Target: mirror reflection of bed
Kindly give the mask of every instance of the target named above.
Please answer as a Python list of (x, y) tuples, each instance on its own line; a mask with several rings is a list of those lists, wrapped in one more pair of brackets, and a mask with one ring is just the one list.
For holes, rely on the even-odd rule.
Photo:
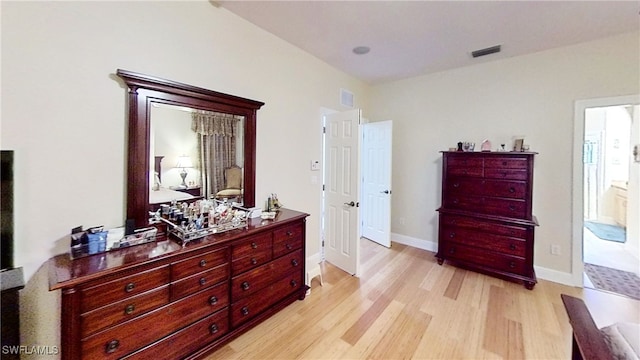
[[(155, 211), (161, 204), (176, 201), (185, 201), (189, 202), (204, 198), (220, 198), (219, 193), (229, 190), (227, 181), (229, 169), (239, 169), (239, 177), (242, 178), (243, 152), (243, 140), (244, 117), (158, 103), (154, 103), (151, 109), (150, 134), (150, 162), (152, 168), (149, 172), (149, 202), (151, 211)], [(243, 203), (241, 186), (234, 185), (233, 195), (233, 201)], [(189, 164), (185, 166), (185, 158)]]

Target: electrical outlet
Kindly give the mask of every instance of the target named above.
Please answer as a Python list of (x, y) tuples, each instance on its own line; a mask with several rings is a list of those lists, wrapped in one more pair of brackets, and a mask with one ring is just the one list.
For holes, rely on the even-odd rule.
[(561, 249), (560, 245), (554, 245), (556, 244), (552, 245), (551, 244), (551, 249), (550, 251), (552, 255), (561, 255)]

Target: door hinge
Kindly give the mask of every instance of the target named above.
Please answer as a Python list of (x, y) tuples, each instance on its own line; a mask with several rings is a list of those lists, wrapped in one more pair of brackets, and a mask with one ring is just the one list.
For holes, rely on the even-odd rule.
[(324, 125), (322, 130), (323, 134), (327, 133), (326, 132), (326, 128)]
[(326, 246), (325, 245), (325, 241), (323, 239), (322, 243), (322, 247)]
[(325, 191), (325, 186), (324, 183), (322, 186), (322, 190)]

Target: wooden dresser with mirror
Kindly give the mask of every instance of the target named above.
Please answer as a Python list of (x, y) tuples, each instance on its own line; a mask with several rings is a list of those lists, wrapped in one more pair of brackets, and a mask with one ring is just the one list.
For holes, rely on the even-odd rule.
[[(74, 259), (67, 253), (49, 259), (49, 276), (50, 290), (61, 290), (61, 359), (164, 359), (201, 358), (293, 302), (304, 299), (307, 289), (305, 282), (305, 251), (306, 213), (281, 208), (274, 220), (248, 219), (246, 227), (216, 234), (182, 245), (171, 237), (160, 237), (158, 241)], [(149, 226), (149, 210), (155, 207), (149, 201), (154, 179), (149, 175), (157, 165), (151, 147), (152, 110), (156, 104), (228, 114), (241, 119), (241, 155), (236, 158), (242, 160), (242, 203), (247, 207), (255, 206), (255, 148), (256, 112), (264, 103), (118, 69), (117, 75), (123, 79), (129, 91), (129, 126), (127, 218), (134, 220), (136, 228)], [(214, 189), (200, 196), (211, 197)]]

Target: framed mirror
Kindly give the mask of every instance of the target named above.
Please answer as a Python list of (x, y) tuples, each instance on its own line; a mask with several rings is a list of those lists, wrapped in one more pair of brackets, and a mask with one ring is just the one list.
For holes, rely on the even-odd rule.
[(136, 228), (148, 226), (149, 210), (153, 210), (160, 203), (173, 200), (207, 198), (227, 198), (241, 203), (246, 207), (255, 207), (255, 161), (256, 113), (264, 103), (151, 76), (118, 69), (116, 74), (123, 79), (128, 88), (129, 139), (128, 144), (127, 201), (127, 219), (133, 219)]

